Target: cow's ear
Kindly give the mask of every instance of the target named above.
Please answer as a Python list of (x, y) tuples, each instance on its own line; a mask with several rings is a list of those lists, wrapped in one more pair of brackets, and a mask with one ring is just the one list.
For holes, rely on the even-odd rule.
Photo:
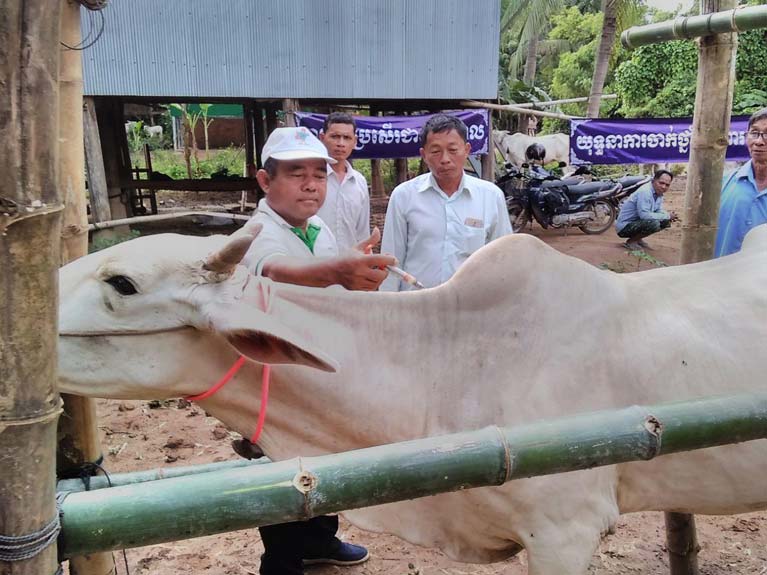
[(254, 361), (266, 364), (288, 364), (308, 366), (329, 372), (336, 372), (338, 367), (334, 359), (328, 356), (314, 345), (307, 342), (287, 327), (282, 325), (271, 316), (250, 307), (236, 305), (232, 306), (216, 306), (209, 315), (211, 327), (222, 336), (242, 355)]

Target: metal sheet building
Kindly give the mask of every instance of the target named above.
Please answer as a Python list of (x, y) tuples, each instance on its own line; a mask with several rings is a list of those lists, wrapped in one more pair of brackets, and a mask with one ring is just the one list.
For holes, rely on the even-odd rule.
[[(104, 14), (104, 32), (95, 45), (83, 52), (85, 95), (158, 98), (265, 99), (406, 100), (494, 99), (497, 95), (500, 0), (113, 0)], [(92, 23), (83, 14), (83, 29), (86, 33)]]

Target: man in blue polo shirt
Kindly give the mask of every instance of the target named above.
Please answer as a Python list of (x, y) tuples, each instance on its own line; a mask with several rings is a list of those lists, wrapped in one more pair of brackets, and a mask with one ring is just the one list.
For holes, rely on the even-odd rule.
[(745, 236), (750, 229), (761, 224), (767, 223), (767, 108), (763, 108), (752, 115), (748, 123), (748, 130), (746, 136), (746, 143), (751, 159), (739, 169), (725, 176), (721, 195), (717, 237), (715, 247), (715, 257), (722, 257), (739, 251)]
[(623, 246), (631, 250), (645, 250), (651, 248), (645, 243), (643, 238), (669, 227), (672, 222), (678, 219), (674, 212), (668, 213), (662, 209), (664, 195), (669, 188), (673, 179), (673, 174), (666, 170), (657, 170), (654, 175), (653, 180), (644, 185), (637, 190), (623, 203), (615, 225), (618, 236), (627, 239)]

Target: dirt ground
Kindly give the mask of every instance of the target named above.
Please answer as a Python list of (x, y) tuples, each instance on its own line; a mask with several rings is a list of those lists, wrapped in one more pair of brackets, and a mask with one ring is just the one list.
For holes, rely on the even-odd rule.
[[(234, 435), (199, 408), (173, 400), (159, 405), (135, 401), (99, 401), (100, 428), (107, 469), (112, 473), (179, 465), (188, 465), (236, 458), (229, 445)], [(253, 529), (191, 540), (127, 550), (125, 556), (131, 574), (176, 575), (186, 574), (237, 575), (257, 574), (262, 549), (257, 530)], [(521, 575), (526, 573), (525, 552), (508, 561), (489, 565), (470, 565), (451, 561), (438, 551), (416, 547), (391, 536), (363, 532), (342, 521), (342, 538), (368, 546), (371, 560), (357, 567), (314, 567), (308, 572), (320, 575), (362, 575), (375, 574), (398, 575)], [(727, 517), (696, 517), (701, 550), (699, 571), (704, 575), (744, 574), (767, 575), (767, 512)], [(621, 517), (615, 534), (604, 539), (592, 561), (590, 575), (664, 575), (669, 572), (664, 540), (663, 516), (659, 513), (643, 513)], [(537, 226), (529, 230), (560, 251), (617, 272), (627, 272), (663, 264), (674, 265), (678, 260), (681, 226), (676, 224), (647, 240), (654, 248), (648, 258), (627, 254), (613, 230), (599, 236), (587, 236), (578, 231), (543, 231)], [(680, 178), (675, 182), (667, 202), (667, 208), (681, 212), (685, 182)], [(374, 204), (374, 223), (382, 224), (384, 201)], [(124, 557), (116, 552), (118, 573), (125, 573)]]

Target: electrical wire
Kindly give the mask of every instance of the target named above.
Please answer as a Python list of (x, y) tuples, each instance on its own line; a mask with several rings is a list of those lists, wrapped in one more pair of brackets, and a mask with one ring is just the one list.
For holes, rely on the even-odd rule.
[[(101, 8), (88, 8), (88, 2), (100, 3), (103, 0), (77, 0), (77, 2), (88, 9), (88, 32), (80, 42), (73, 47), (63, 42), (58, 42), (68, 50), (75, 50), (79, 51), (86, 50), (98, 42), (104, 32), (104, 28), (106, 23), (102, 10), (107, 4), (105, 0), (101, 3)], [(95, 21), (96, 17), (98, 13), (100, 27), (93, 40), (90, 39), (96, 27)]]

